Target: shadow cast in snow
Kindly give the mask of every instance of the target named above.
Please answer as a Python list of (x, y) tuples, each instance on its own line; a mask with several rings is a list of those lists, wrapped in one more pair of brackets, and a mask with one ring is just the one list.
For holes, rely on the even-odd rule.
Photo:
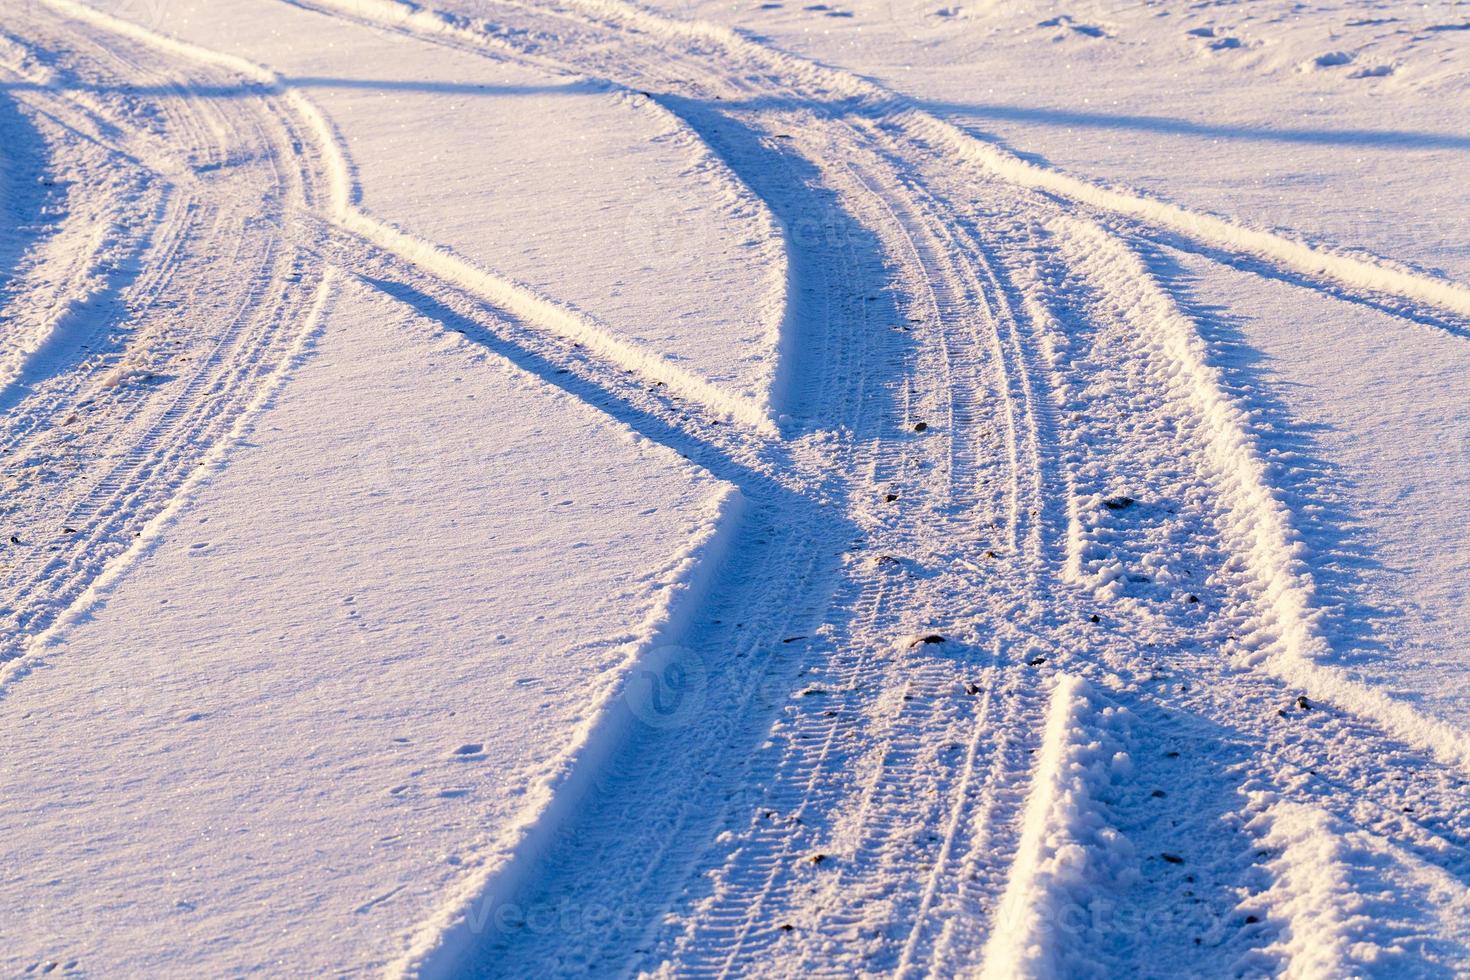
[[(842, 578), (842, 544), (864, 537), (833, 494), (846, 492), (847, 480), (836, 477), (798, 495), (724, 453), (592, 382), (558, 372), (556, 366), (476, 327), (469, 336), (738, 486), (747, 498), (747, 508), (705, 601), (686, 617), (689, 627), (668, 640), (688, 651), (702, 685), (703, 707), (685, 723), (671, 728), (634, 723), (620, 729), (614, 744), (601, 746), (584, 794), (574, 801), (560, 798), (538, 833), (545, 843), (513, 857), (510, 866), (468, 909), (467, 957), (455, 967), (468, 974), (517, 975), (567, 969), (619, 970), (644, 956), (672, 896), (680, 895), (699, 859), (715, 843), (731, 803), (732, 773), (751, 766), (777, 712), (788, 703), (803, 667), (832, 655), (831, 640), (815, 636), (820, 625), (841, 637), (858, 611), (828, 605)], [(777, 383), (786, 439), (846, 428), (858, 433), (896, 418), (897, 387), (884, 383), (902, 365), (901, 341), (889, 327), (900, 315), (877, 237), (846, 210), (814, 166), (714, 104), (660, 96), (666, 107), (683, 117), (769, 208), (785, 232), (791, 271)], [(389, 287), (431, 316), (471, 330), (450, 311), (401, 286)], [(586, 916), (603, 908), (608, 879), (641, 882), (617, 894), (618, 910), (593, 924)], [(560, 909), (576, 913), (563, 925)]]
[(0, 141), (4, 146), (5, 165), (0, 168), (0, 300), (18, 272), (24, 257), (51, 229), (52, 223), (43, 215), (46, 209), (62, 197), (60, 190), (50, 185), (46, 176), (48, 163), (41, 134), (13, 98), (0, 97)]
[[(1407, 324), (1439, 330), (1464, 340), (1470, 340), (1470, 319), (1423, 304), (1386, 295), (1348, 289), (1325, 277), (1312, 277), (1279, 267), (1248, 254), (1216, 248), (1205, 243), (1150, 226), (1138, 225), (1131, 236), (1141, 243), (1147, 241), (1206, 258), (1223, 265), (1269, 279), (1314, 291), (1337, 300), (1388, 315)], [(1416, 270), (1419, 274), (1436, 278), (1432, 272)]]
[(1255, 142), (1413, 150), (1470, 150), (1470, 135), (1407, 130), (1350, 129), (1337, 130), (1296, 127), (1257, 127), (1204, 123), (1175, 117), (1109, 113), (986, 103), (919, 101), (919, 107), (944, 117), (955, 118), (968, 128), (967, 118), (1039, 124), (1048, 126), (1105, 130), (1127, 130), (1165, 135)]
[(1311, 553), (1309, 560), (1317, 591), (1315, 604), (1327, 617), (1325, 628), (1339, 663), (1350, 665), (1387, 657), (1391, 652), (1381, 637), (1394, 634), (1400, 612), (1375, 606), (1361, 594), (1360, 575), (1384, 570), (1386, 566), (1362, 544), (1365, 523), (1324, 490), (1348, 485), (1352, 478), (1326, 456), (1318, 440), (1330, 427), (1294, 418), (1268, 357), (1249, 343), (1236, 315), (1201, 300), (1194, 285), (1199, 279), (1166, 251), (1141, 241), (1137, 249), (1152, 273), (1199, 329), (1215, 366), (1221, 370), (1255, 420), (1252, 434), (1264, 453), (1280, 453), (1274, 484)]
[[(566, 370), (558, 363), (498, 333), (409, 283), (358, 272), (356, 276), (368, 285), (531, 374), (545, 384), (562, 391), (649, 439), (708, 470), (714, 477), (737, 486), (748, 499), (796, 506), (803, 501), (776, 481), (737, 460), (721, 448), (698, 437), (638, 405), (614, 389)], [(496, 318), (515, 321), (513, 314), (495, 309)]]
[[(583, 95), (604, 93), (612, 90), (606, 85), (581, 80), (558, 84), (534, 85), (502, 85), (483, 83), (425, 80), (409, 80), (320, 76), (297, 76), (280, 78), (281, 88), (383, 91), (494, 97), (540, 95)], [(0, 81), (0, 92), (67, 92), (82, 91), (94, 94), (155, 98), (168, 97), (238, 98), (256, 96), (269, 91), (269, 87), (259, 83), (218, 84), (187, 82), (160, 85), (102, 84), (83, 81), (61, 72), (53, 81), (42, 83), (26, 81)]]

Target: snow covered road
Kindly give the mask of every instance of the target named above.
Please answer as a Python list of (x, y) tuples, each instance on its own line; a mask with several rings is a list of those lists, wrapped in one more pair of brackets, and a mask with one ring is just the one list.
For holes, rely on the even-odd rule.
[[(1420, 136), (1321, 164), (1323, 187), (1293, 195), (1287, 178), (1230, 207), (1249, 136), (1208, 130), (1226, 148), (1206, 167), (1136, 125), (1128, 153), (1018, 149), (1061, 109), (1009, 114), (955, 96), (956, 79), (991, 48), (1033, 90), (1062, 58), (1126, 99), (1125, 71), (1179, 72), (1210, 38), (1252, 36), (1246, 26), (1099, 18), (1089, 3), (963, 8), (652, 9), (618, 1), (187, 0), (159, 5), (33, 0), (0, 21), (1, 405), (6, 550), (0, 553), (0, 880), (5, 974), (842, 975), (1454, 975), (1470, 968), (1470, 628), (1462, 489), (1470, 479), (1470, 298), (1463, 272), (1465, 143), (1423, 101), (1470, 87), (1453, 40), (1427, 75), (1413, 45), (1385, 34), (1350, 57), (1396, 67), (1348, 78), (1298, 70), (1317, 21), (1231, 65), (1238, 74), (1188, 82), (1220, 99), (1358, 81), (1414, 116)], [(1404, 182), (1375, 177), (1406, 162), (1447, 216), (1404, 236)], [(1371, 196), (1377, 220), (1353, 224), (1320, 205), (1344, 189)], [(1359, 96), (1339, 95), (1357, 134), (1387, 126)], [(1122, 36), (1152, 42), (1123, 57), (1101, 47)], [(1086, 100), (1071, 79), (1048, 98)]]

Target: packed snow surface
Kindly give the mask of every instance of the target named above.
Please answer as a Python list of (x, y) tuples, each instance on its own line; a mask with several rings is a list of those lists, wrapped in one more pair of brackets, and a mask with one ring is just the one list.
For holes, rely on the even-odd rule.
[(940, 0), (27, 0), (0, 15), (0, 970), (6, 976), (420, 975), (425, 976), (1449, 976), (1470, 973), (1470, 324), (1470, 4)]

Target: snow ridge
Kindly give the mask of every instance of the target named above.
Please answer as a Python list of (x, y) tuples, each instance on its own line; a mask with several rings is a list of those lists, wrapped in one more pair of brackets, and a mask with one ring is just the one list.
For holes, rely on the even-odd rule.
[[(1333, 648), (1321, 628), (1307, 549), (1287, 507), (1271, 483), (1269, 466), (1250, 433), (1248, 413), (1228, 394), (1219, 370), (1210, 363), (1208, 350), (1194, 325), (1153, 281), (1142, 260), (1092, 222), (1062, 217), (1056, 220), (1060, 240), (1067, 242), (1077, 266), (1108, 286), (1117, 301), (1170, 364), (1158, 381), (1163, 385), (1181, 385), (1207, 433), (1206, 457), (1228, 509), (1226, 532), (1255, 584), (1262, 615), (1256, 632), (1241, 639), (1240, 663), (1266, 670), (1282, 680), (1379, 722), (1397, 735), (1434, 753), (1441, 761), (1470, 771), (1470, 738), (1455, 727), (1432, 718), (1327, 664)], [(1080, 575), (1083, 533), (1075, 524), (1078, 503), (1074, 500), (1068, 571)]]
[[(40, 138), (19, 115), (1, 114), (7, 159), (0, 162), (0, 193), (18, 193), (22, 172), (58, 171), (65, 192), (45, 194), (33, 181), (25, 190), (28, 208), (40, 208), (55, 196), (64, 216), (40, 232), (6, 228), (4, 238), (30, 238), (35, 251), (27, 256), (18, 251), (15, 267), (0, 273), (4, 293), (0, 308), (6, 328), (0, 334), (0, 406), (12, 406), (75, 330), (85, 330), (97, 309), (108, 304), (110, 291), (126, 275), (120, 270), (137, 261), (155, 236), (168, 231), (166, 217), (172, 197), (113, 149), (97, 142), (83, 142), (72, 148), (69, 159), (43, 159)], [(25, 47), (0, 36), (0, 67), (42, 87), (53, 82), (51, 71), (35, 62)], [(78, 164), (95, 157), (111, 162), (95, 168)]]
[(505, 310), (560, 337), (586, 346), (589, 350), (651, 381), (659, 382), (705, 406), (717, 416), (730, 419), (770, 438), (778, 435), (767, 409), (749, 400), (730, 393), (677, 366), (653, 352), (619, 338), (596, 323), (590, 316), (534, 294), (529, 288), (470, 264), (443, 247), (432, 245), (350, 207), (339, 214), (339, 224), (386, 251), (465, 290), (489, 304)]
[(1434, 964), (1448, 975), (1461, 969), (1470, 900), (1470, 888), (1458, 877), (1418, 857), (1382, 837), (1312, 804), (1281, 799), (1275, 792), (1260, 790), (1249, 793), (1256, 813), (1245, 828), (1272, 857), (1267, 863), (1273, 879), (1269, 888), (1245, 903), (1279, 926), (1278, 939), (1260, 952), (1276, 961), (1272, 966), (1288, 978), (1403, 974)]
[(835, 97), (861, 100), (873, 114), (895, 123), (909, 122), (910, 132), (924, 141), (947, 145), (960, 159), (1016, 186), (1043, 191), (1092, 208), (1129, 217), (1233, 253), (1252, 255), (1311, 278), (1331, 280), (1349, 289), (1388, 294), (1470, 317), (1470, 289), (1463, 284), (1402, 268), (1386, 260), (1355, 257), (1305, 243), (1277, 233), (1252, 228), (1124, 190), (1107, 187), (1027, 161), (944, 120), (910, 106), (904, 99), (868, 80), (837, 69), (821, 66), (754, 41), (739, 31), (707, 22), (676, 20), (626, 0), (567, 0), (569, 6), (667, 36), (715, 43), (731, 51), (825, 83)]
[(1372, 944), (1360, 944), (1354, 935), (1366, 925), (1344, 857), (1346, 827), (1338, 826), (1325, 812), (1302, 804), (1277, 801), (1250, 823), (1264, 846), (1277, 849), (1280, 854), (1270, 864), (1274, 880), (1266, 907), (1282, 922), (1284, 935), (1275, 948), (1283, 957), (1287, 977), (1345, 976), (1354, 974), (1363, 963), (1355, 963), (1354, 946), (1360, 954), (1377, 951)]
[(663, 586), (662, 597), (641, 627), (624, 664), (616, 672), (619, 679), (614, 688), (570, 739), (568, 748), (531, 790), (522, 821), (503, 830), (494, 857), (483, 864), (480, 872), (463, 880), (437, 915), (419, 924), (402, 957), (389, 967), (390, 976), (457, 977), (501, 912), (535, 867), (557, 832), (606, 771), (606, 764), (631, 727), (645, 723), (634, 684), (650, 672), (663, 675), (694, 615), (706, 597), (716, 573), (739, 534), (745, 502), (738, 489), (725, 484), (703, 526), (683, 552)]
[(730, 419), (771, 438), (778, 434), (768, 407), (726, 391), (677, 366), (655, 352), (617, 337), (587, 314), (542, 297), (523, 284), (472, 265), (446, 249), (425, 242), (365, 213), (355, 205), (358, 195), (349, 164), (332, 125), (312, 102), (286, 84), (272, 71), (247, 60), (163, 35), (70, 0), (43, 0), (58, 11), (82, 19), (92, 25), (162, 49), (176, 55), (226, 70), (251, 80), (267, 94), (282, 98), (316, 137), (327, 171), (330, 220), (342, 229), (360, 237), (410, 263), (459, 286), (493, 306), (500, 307), (560, 337), (582, 344), (597, 354), (700, 403), (720, 417)]
[(0, 700), (12, 686), (43, 662), (48, 651), (59, 648), (72, 628), (85, 621), (90, 612), (106, 601), (132, 567), (161, 543), (164, 534), (205, 485), (221, 470), (230, 451), (247, 437), (255, 421), (270, 404), (308, 351), (323, 327), (324, 317), (336, 289), (336, 271), (326, 268), (309, 312), (282, 360), (257, 388), (252, 399), (235, 420), (229, 431), (203, 455), (198, 466), (162, 509), (144, 525), (128, 549), (107, 563), (100, 574), (63, 610), (47, 628), (30, 639), (21, 655), (0, 665)]
[[(792, 287), (788, 240), (766, 206), (723, 161), (709, 152), (706, 144), (680, 116), (654, 97), (610, 80), (583, 76), (552, 60), (534, 55), (504, 42), (491, 32), (466, 27), (459, 18), (431, 9), (390, 0), (284, 0), (294, 6), (358, 20), (448, 44), (466, 47), (482, 55), (499, 49), (515, 61), (600, 86), (631, 102), (636, 110), (655, 113), (684, 145), (701, 150), (699, 166), (712, 168), (722, 181), (737, 189), (740, 205), (759, 211), (768, 239), (779, 244), (772, 260), (778, 270), (767, 305), (779, 311), (771, 320), (766, 337), (775, 352), (764, 399), (750, 412), (751, 403), (718, 390), (696, 376), (678, 370), (656, 354), (620, 341), (585, 312), (571, 310), (537, 296), (531, 288), (473, 267), (441, 247), (422, 242), (378, 221), (372, 230), (356, 228), (373, 243), (413, 262), (416, 254), (424, 259), (423, 266), (495, 303), (500, 304), (568, 338), (588, 342), (583, 327), (593, 325), (592, 335), (600, 339), (588, 345), (649, 377), (686, 390), (710, 406), (725, 404), (727, 414), (768, 435), (774, 432), (769, 420), (778, 415), (789, 384), (783, 365), (790, 362), (791, 313), (785, 301)], [(359, 210), (347, 215), (348, 221), (373, 220)], [(407, 246), (408, 251), (396, 251), (396, 242)], [(582, 320), (580, 327), (567, 322), (569, 318)]]
[(1082, 952), (1070, 956), (1069, 948), (1085, 949), (1098, 926), (1092, 907), (1114, 886), (1134, 877), (1132, 845), (1109, 823), (1104, 798), (1109, 786), (1129, 774), (1132, 765), (1122, 746), (1128, 723), (1127, 710), (1103, 705), (1087, 681), (1076, 675), (1059, 675), (1052, 693), (1045, 731), (1022, 824), (1025, 829), (986, 944), (981, 975), (989, 980), (1023, 976), (1041, 978), (1087, 975), (1099, 969)]

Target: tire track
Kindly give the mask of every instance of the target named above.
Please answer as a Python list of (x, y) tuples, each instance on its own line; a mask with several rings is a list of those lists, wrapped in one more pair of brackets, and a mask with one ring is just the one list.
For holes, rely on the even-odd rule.
[[(722, 880), (735, 883), (733, 891), (726, 892), (725, 912), (717, 908), (701, 913), (703, 922), (725, 923), (725, 938), (695, 943), (690, 948), (715, 954), (715, 960), (676, 961), (680, 972), (722, 972), (742, 961), (742, 950), (768, 915), (767, 906), (788, 903), (793, 883), (783, 872), (790, 856), (790, 839), (778, 844), (770, 833), (766, 845), (753, 848), (754, 858), (747, 858), (727, 869)], [(970, 446), (979, 402), (959, 402), (985, 386), (970, 377), (963, 382), (950, 373), (954, 369), (949, 352), (950, 332), (942, 327), (956, 316), (955, 304), (974, 300), (943, 300), (931, 290), (928, 312), (935, 328), (927, 342), (941, 379), (924, 387), (926, 398), (933, 391), (950, 407), (941, 428), (950, 455), (943, 465), (947, 487), (940, 506), (926, 506), (925, 495), (933, 481), (915, 478), (912, 491), (903, 495), (911, 506), (950, 514), (969, 511), (972, 502), (966, 482), (974, 483), (978, 455)], [(841, 727), (829, 721), (798, 733), (792, 742), (804, 748), (779, 766), (784, 774), (777, 783), (795, 788), (798, 796), (783, 801), (783, 809), (805, 812), (837, 753), (833, 749)], [(930, 708), (942, 702), (938, 695), (940, 687), (954, 688), (954, 669), (938, 667), (915, 688), (923, 693), (909, 698)], [(895, 727), (904, 743), (892, 745), (890, 759), (906, 758), (921, 749), (924, 734), (915, 739), (914, 732), (932, 734), (931, 726), (923, 722), (906, 724), (901, 721)], [(1021, 533), (1015, 529), (1023, 517), (1019, 491), (1013, 488), (1008, 495), (1011, 502), (1011, 541), (1018, 541)], [(910, 240), (907, 259), (916, 266), (913, 281), (923, 286), (936, 278), (917, 261), (918, 253)], [(848, 680), (872, 671), (876, 664), (870, 660), (859, 660), (844, 675)], [(1039, 450), (1033, 435), (1024, 447), (1010, 451), (1013, 468), (1021, 452), (1028, 452), (1034, 461)], [(990, 343), (990, 357), (997, 361), (991, 372), (1004, 374), (995, 352), (1001, 347), (998, 335)], [(913, 413), (914, 387), (910, 379), (904, 386), (907, 413)], [(912, 463), (899, 463), (888, 468), (894, 474), (914, 473)], [(853, 129), (838, 127), (839, 138), (845, 137), (844, 148), (851, 146)], [(890, 786), (899, 784), (902, 765), (892, 771)], [(1039, 482), (1039, 464), (1033, 463), (1033, 488)], [(979, 289), (972, 281), (966, 297), (974, 296)], [(1030, 519), (1040, 504), (1026, 509), (1025, 518)], [(1015, 397), (1007, 390), (1004, 404), (1011, 405)], [(947, 284), (956, 280), (952, 274), (939, 280)], [(808, 151), (808, 159), (827, 155)], [(693, 115), (689, 106), (680, 102), (678, 106)], [(497, 956), (509, 955), (509, 951), (500, 947)], [(801, 130), (803, 125), (790, 125), (782, 128)], [(1038, 535), (1028, 532), (1027, 537), (1035, 541)], [(880, 840), (887, 831), (878, 830)], [(878, 474), (878, 465), (869, 470)], [(911, 380), (913, 372), (904, 372)]]
[[(820, 500), (797, 498), (777, 507), (758, 505), (741, 545), (753, 559), (756, 577), (717, 591), (724, 597), (712, 609), (709, 640), (699, 630), (686, 644), (707, 658), (712, 691), (731, 692), (703, 713), (699, 732), (639, 731), (609, 773), (603, 795), (586, 803), (563, 851), (549, 854), (536, 882), (510, 903), (531, 910), (561, 900), (583, 909), (605, 904), (606, 877), (587, 878), (583, 869), (628, 867), (632, 886), (618, 901), (639, 911), (638, 921), (617, 935), (600, 937), (572, 955), (604, 966), (639, 959), (672, 896), (676, 894), (729, 808), (698, 802), (737, 792), (748, 780), (723, 776), (764, 734), (771, 710), (785, 700), (803, 650), (826, 639), (810, 639), (827, 606), (834, 559), (831, 542), (854, 540), (838, 506), (828, 517)], [(804, 418), (844, 421), (848, 436), (834, 448), (820, 432), (787, 440), (796, 468), (825, 472), (836, 458), (851, 467), (886, 422), (869, 416), (879, 372), (873, 370), (871, 307), (849, 284), (863, 279), (872, 260), (848, 249), (857, 238), (845, 234), (831, 239), (838, 254), (818, 259), (799, 248), (793, 259), (805, 341), (798, 356), (813, 370), (792, 370), (793, 412)], [(808, 181), (809, 164), (782, 145), (779, 160), (769, 159), (777, 149), (738, 127), (729, 125), (720, 134), (726, 160), (762, 160), (751, 184), (790, 227), (809, 215), (832, 218), (831, 206), (790, 191)], [(560, 957), (527, 936), (497, 937), (481, 955), (493, 956), (497, 970), (515, 970), (522, 958)], [(825, 475), (812, 481), (823, 497), (851, 490)], [(669, 785), (670, 792), (651, 794), (648, 785)], [(747, 866), (748, 875), (758, 878), (763, 864)], [(865, 395), (857, 379), (870, 377)]]
[[(1452, 312), (1459, 317), (1470, 316), (1470, 287), (1416, 271), (1384, 259), (1367, 259), (1324, 248), (1114, 188), (1102, 186), (1022, 159), (940, 118), (913, 107), (906, 99), (863, 77), (779, 51), (729, 28), (702, 21), (678, 20), (626, 0), (564, 0), (544, 6), (501, 0), (495, 9), (517, 9), (533, 17), (553, 14), (584, 25), (605, 24), (616, 30), (654, 33), (681, 47), (688, 45), (707, 55), (714, 50), (757, 69), (741, 80), (754, 89), (769, 78), (793, 80), (802, 92), (825, 96), (907, 135), (929, 154), (937, 150), (971, 168), (976, 175), (998, 178), (1016, 187), (1049, 194), (1096, 213), (1115, 214), (1233, 254), (1253, 256), (1317, 284), (1329, 283), (1357, 295), (1386, 295)], [(486, 31), (486, 22), (468, 22), (426, 12), (423, 16), (440, 18), (445, 30), (463, 31), (476, 28), (509, 41), (501, 31)], [(378, 0), (381, 10), (384, 3), (403, 9), (399, 0)], [(318, 0), (325, 3), (340, 3), (344, 0)]]
[[(677, 418), (673, 401), (631, 397), (663, 422), (666, 435), (758, 492), (741, 540), (751, 566), (732, 572), (690, 636), (718, 691), (704, 730), (640, 731), (626, 743), (531, 881), (512, 895), (483, 896), (522, 915), (480, 949), (482, 970), (656, 968), (704, 975), (785, 970), (972, 968), (1001, 899), (1034, 878), (1017, 822), (1031, 766), (1024, 733), (1039, 716), (1040, 679), (1057, 664), (1140, 706), (1139, 752), (1168, 756), (1170, 711), (1214, 724), (1244, 761), (1194, 774), (1195, 786), (1150, 810), (1142, 783), (1119, 790), (1125, 829), (1149, 845), (1168, 840), (1169, 825), (1204, 826), (1186, 807), (1205, 799), (1208, 818), (1235, 816), (1226, 799), (1260, 791), (1310, 799), (1346, 826), (1363, 826), (1455, 877), (1464, 876), (1464, 753), (1450, 736), (1316, 668), (1277, 675), (1332, 694), (1307, 725), (1256, 730), (1286, 693), (1262, 674), (1232, 675), (1217, 655), (1247, 629), (1273, 631), (1312, 650), (1310, 588), (1292, 598), (1288, 515), (1274, 514), (1269, 476), (1235, 464), (1251, 449), (1189, 323), (1118, 236), (1075, 212), (1107, 211), (1256, 256), (1361, 294), (1379, 291), (1465, 313), (1434, 281), (1171, 211), (1011, 161), (865, 85), (711, 28), (679, 25), (609, 0), (584, 0), (559, 11), (497, 3), (517, 16), (494, 30), (420, 11), (396, 27), (456, 45), (593, 70), (623, 82), (694, 94), (656, 96), (722, 154), (790, 228), (820, 211), (839, 226), (838, 243), (799, 242), (792, 285), (799, 302), (789, 446), (744, 441), (738, 451), (769, 479), (754, 482), (708, 441), (709, 419)], [(575, 331), (530, 340), (539, 302), (474, 284), (467, 270), (433, 265), (379, 224), (361, 235), (484, 321), (486, 304), (521, 318), (525, 348), (580, 371), (590, 398), (607, 400), (626, 388), (611, 379), (626, 353), (576, 354)], [(627, 894), (634, 921), (613, 930), (541, 935), (525, 912), (566, 899), (584, 913)], [(1221, 907), (1263, 864), (1225, 856), (1203, 867), (1196, 888)], [(1147, 864), (1124, 906), (1154, 917), (1181, 893), (1163, 868)], [(1408, 796), (1350, 773), (1360, 764), (1372, 775), (1410, 764), (1433, 777), (1405, 818)], [(949, 657), (892, 640), (938, 624), (950, 633)], [(1265, 949), (1271, 936), (1232, 922), (1221, 941), (1237, 952)], [(1180, 966), (1206, 963), (1179, 935), (1160, 948)], [(1114, 496), (1117, 479), (1149, 487), (1162, 501)], [(935, 411), (939, 430), (920, 439), (902, 430)], [(977, 493), (988, 450), (1001, 488)], [(969, 675), (985, 678), (979, 702), (954, 690)], [(1139, 967), (1137, 949), (1107, 952), (1119, 969)], [(945, 173), (955, 154), (991, 175)], [(1006, 555), (975, 562), (998, 528)], [(978, 182), (991, 213), (966, 221)], [(1074, 940), (1050, 937), (1041, 952), (1065, 956)], [(1161, 547), (1179, 547), (1192, 568), (1160, 558)], [(1097, 413), (1062, 425), (1060, 405)], [(515, 33), (552, 20), (576, 30)], [(1173, 606), (1187, 584), (1201, 609)], [(305, 102), (272, 90), (296, 114)], [(870, 303), (879, 281), (892, 296)]]
[[(165, 510), (196, 468), (220, 446), (296, 344), (317, 290), (303, 281), (307, 262), (299, 245), (280, 235), (287, 209), (300, 206), (312, 168), (299, 160), (283, 171), (275, 160), (292, 158), (293, 135), (265, 108), (239, 100), (217, 110), (185, 99), (186, 87), (125, 45), (74, 43), (78, 28), (44, 20), (38, 8), (33, 17), (32, 34), (52, 36), (76, 88), (91, 84), (100, 91), (122, 91), (117, 76), (132, 82), (157, 79), (159, 108), (145, 115), (154, 131), (139, 134), (133, 152), (165, 186), (156, 212), (165, 222), (137, 253), (138, 274), (118, 293), (129, 320), (122, 328), (109, 308), (92, 313), (84, 337), (110, 338), (79, 367), (62, 371), (15, 407), (5, 433), (12, 455), (45, 455), (56, 442), (55, 416), (69, 409), (85, 428), (65, 440), (77, 471), (64, 492), (20, 499), (10, 517), (29, 540), (0, 580), (12, 627), (0, 649), (7, 683), (29, 667), (18, 659), (133, 543), (146, 524)], [(193, 149), (188, 161), (158, 158), (160, 134)], [(226, 138), (266, 151), (236, 164)], [(127, 143), (131, 132), (124, 120), (103, 118), (102, 126)], [(107, 102), (83, 98), (74, 104), (106, 112)], [(197, 243), (208, 240), (216, 252), (208, 261), (199, 256)], [(33, 97), (50, 106), (63, 100), (47, 90)], [(190, 310), (187, 322), (172, 312)]]
[[(1252, 926), (1261, 909), (1237, 908), (1239, 893), (1271, 891), (1262, 884), (1278, 872), (1239, 829), (1261, 808), (1255, 801), (1263, 792), (1313, 804), (1454, 876), (1463, 876), (1465, 781), (1453, 757), (1434, 759), (1432, 739), (1409, 737), (1374, 711), (1329, 696), (1319, 703), (1317, 686), (1282, 686), (1273, 672), (1239, 672), (1225, 656), (1249, 630), (1270, 629), (1274, 619), (1260, 607), (1274, 593), (1261, 587), (1237, 535), (1242, 527), (1260, 526), (1237, 510), (1262, 498), (1232, 492), (1242, 471), (1212, 449), (1212, 427), (1233, 419), (1203, 409), (1190, 388), (1200, 376), (1179, 362), (1179, 348), (1154, 331), (1177, 330), (1194, 335), (1157, 284), (1132, 261), (1113, 261), (1126, 247), (1097, 235), (1052, 236), (1056, 251), (1039, 271), (1044, 298), (1069, 336), (1062, 345), (1073, 375), (1069, 409), (1080, 420), (1065, 452), (1077, 483), (1072, 512), (1084, 522), (1074, 566), (1083, 601), (1103, 614), (1107, 633), (1097, 636), (1098, 653), (1075, 667), (1098, 682), (1119, 686), (1115, 672), (1128, 663), (1135, 679), (1121, 687), (1147, 725), (1139, 726), (1140, 784), (1123, 795), (1141, 845), (1188, 854), (1198, 883), (1186, 887), (1158, 861), (1142, 861), (1143, 882), (1121, 898), (1118, 914), (1137, 926), (1139, 946), (1180, 972), (1204, 967), (1215, 944), (1268, 947), (1271, 930)], [(1210, 918), (1195, 949), (1180, 948), (1179, 909), (1203, 901)], [(1127, 517), (1100, 503), (1110, 493), (1146, 486), (1152, 499), (1129, 505)], [(1394, 782), (1405, 771), (1427, 774), (1422, 797)], [(1153, 802), (1145, 778), (1160, 788), (1182, 780), (1192, 785)], [(1182, 744), (1196, 761), (1192, 772), (1173, 762)], [(1196, 348), (1190, 363), (1208, 364), (1208, 353)], [(1185, 590), (1200, 601), (1179, 605)], [(1107, 404), (1120, 391), (1126, 401)]]

